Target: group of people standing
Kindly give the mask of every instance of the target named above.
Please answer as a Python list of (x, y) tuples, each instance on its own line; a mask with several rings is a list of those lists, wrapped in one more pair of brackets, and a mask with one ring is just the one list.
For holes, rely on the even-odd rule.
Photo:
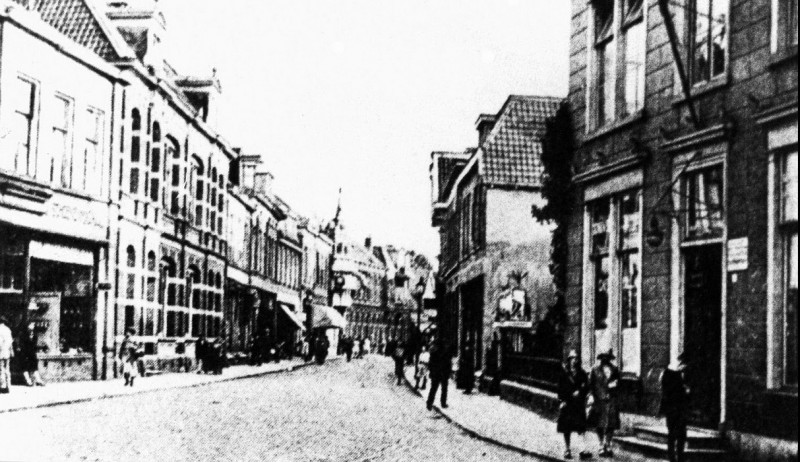
[(34, 323), (28, 324), (15, 343), (13, 335), (7, 318), (0, 316), (0, 394), (6, 394), (10, 392), (11, 378), (11, 361), (14, 357), (22, 373), (27, 386), (43, 386), (44, 382), (40, 376), (38, 354), (39, 350), (37, 334)]
[(195, 347), (195, 356), (198, 363), (198, 368), (197, 373), (199, 373), (219, 375), (228, 364), (224, 342), (219, 338), (215, 340), (208, 340), (203, 336), (199, 337)]
[[(621, 424), (619, 404), (620, 372), (618, 367), (612, 363), (616, 359), (612, 350), (597, 355), (598, 364), (587, 373), (582, 369), (577, 352), (573, 349), (569, 354), (558, 383), (559, 413), (557, 421), (557, 431), (563, 434), (565, 445), (564, 459), (572, 459), (571, 444), (571, 435), (576, 432), (584, 441), (578, 456), (582, 459), (590, 459), (592, 455), (584, 438), (587, 429), (594, 428), (597, 434), (601, 448), (599, 456), (603, 458), (613, 458), (612, 441), (615, 431), (619, 429)], [(684, 376), (685, 364), (685, 355), (681, 354), (676, 363), (669, 366), (662, 377), (662, 394), (661, 413), (667, 417), (669, 460), (675, 462), (683, 461), (686, 432), (689, 389)]]
[(370, 337), (352, 339), (350, 336), (345, 336), (340, 339), (339, 344), (348, 362), (352, 360), (352, 358), (362, 358), (366, 355), (372, 353), (372, 342)]

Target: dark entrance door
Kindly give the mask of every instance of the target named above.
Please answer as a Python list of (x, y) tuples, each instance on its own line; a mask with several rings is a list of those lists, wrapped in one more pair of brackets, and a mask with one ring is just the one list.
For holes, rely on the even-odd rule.
[(689, 355), (690, 361), (687, 375), (692, 391), (692, 407), (690, 415), (690, 422), (695, 425), (711, 428), (715, 428), (719, 425), (720, 407), (721, 318), (722, 276), (722, 245), (704, 245), (684, 250), (685, 273), (684, 290), (684, 310), (685, 314), (684, 337), (684, 351)]
[(459, 380), (458, 387), (472, 390), (475, 371), (480, 369), (482, 358), (483, 307), (484, 299), (483, 277), (479, 277), (470, 281), (461, 288), (461, 297), (463, 313), (461, 339), (461, 349), (459, 369)]

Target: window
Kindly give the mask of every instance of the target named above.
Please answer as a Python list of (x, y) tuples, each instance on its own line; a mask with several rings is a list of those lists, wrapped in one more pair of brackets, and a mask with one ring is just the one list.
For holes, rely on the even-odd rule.
[(69, 168), (70, 164), (71, 152), (72, 104), (71, 100), (57, 94), (54, 99), (53, 112), (52, 143), (50, 156), (47, 160), (42, 172), (47, 181), (62, 187), (68, 187), (70, 175)]
[(162, 142), (160, 124), (154, 121), (152, 129), (152, 142), (150, 158), (150, 171), (152, 175), (149, 188), (150, 196), (150, 200), (158, 203), (160, 194), (160, 180), (162, 164), (161, 163), (161, 155), (162, 151), (161, 140)]
[(609, 234), (610, 204), (609, 199), (599, 201), (592, 206), (591, 232), (592, 252), (592, 258), (594, 266), (594, 324), (596, 330), (605, 330), (608, 326), (608, 307), (609, 303), (608, 286), (610, 272), (609, 263)]
[(621, 351), (620, 364), (622, 371), (636, 375), (640, 373), (641, 355), (640, 324), (641, 290), (641, 250), (642, 234), (641, 193), (637, 191), (626, 191), (594, 201), (588, 206), (589, 238), (590, 253), (587, 264), (592, 286), (588, 291), (591, 295), (591, 306), (587, 307), (593, 316), (595, 351), (602, 351), (611, 348)]
[(129, 192), (134, 195), (138, 194), (140, 189), (140, 173), (141, 151), (140, 140), (141, 120), (141, 116), (138, 109), (133, 109), (131, 113), (131, 127), (132, 131), (130, 148), (131, 148), (130, 158), (131, 162), (131, 167), (129, 177)]
[(18, 76), (5, 94), (8, 98), (13, 111), (11, 120), (9, 125), (7, 138), (11, 142), (7, 153), (5, 148), (0, 158), (0, 168), (26, 175), (32, 175), (34, 168), (34, 154), (32, 148), (32, 132), (34, 120), (34, 114), (36, 91), (36, 86), (33, 82)]
[(781, 169), (780, 231), (783, 243), (784, 283), (784, 330), (783, 334), (784, 342), (784, 384), (798, 386), (798, 354), (797, 345), (798, 323), (797, 311), (798, 299), (798, 155), (796, 151), (784, 156)]
[(775, 52), (789, 50), (794, 47), (795, 54), (798, 43), (798, 0), (773, 0), (772, 51)]
[(624, 54), (624, 92), (623, 117), (631, 115), (643, 108), (644, 102), (646, 39), (646, 27), (644, 21), (644, 13), (643, 0), (626, 0), (622, 32), (622, 36), (625, 42)]
[(724, 229), (723, 210), (723, 178), (721, 165), (687, 173), (683, 186), (685, 202), (685, 238), (690, 239), (708, 239), (721, 238)]
[(615, 59), (614, 10), (615, 5), (613, 0), (596, 1), (595, 8), (595, 28), (594, 45), (596, 76), (595, 81), (595, 128), (603, 126), (614, 120), (615, 94)]
[(77, 189), (96, 194), (100, 192), (102, 182), (100, 178), (102, 170), (100, 165), (102, 162), (102, 158), (100, 144), (102, 129), (102, 113), (96, 109), (88, 108), (84, 114), (85, 136), (83, 149), (77, 151), (74, 154), (72, 165), (72, 188)]
[(729, 0), (690, 0), (688, 11), (689, 15), (690, 71), (691, 80), (693, 84), (702, 83), (724, 75), (727, 65), (727, 49), (728, 45), (727, 30), (727, 21), (729, 5)]
[(126, 250), (126, 261), (127, 267), (131, 268), (135, 268), (136, 263), (136, 259), (135, 250), (133, 246), (128, 246)]

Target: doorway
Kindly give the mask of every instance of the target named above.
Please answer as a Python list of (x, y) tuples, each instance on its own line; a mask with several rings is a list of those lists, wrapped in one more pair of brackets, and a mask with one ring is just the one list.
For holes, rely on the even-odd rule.
[(462, 383), (460, 387), (471, 388), (468, 384), (474, 379), (474, 372), (480, 369), (482, 364), (484, 301), (484, 288), (483, 277), (481, 276), (470, 281), (461, 287), (462, 312), (462, 323), (460, 360), (459, 369)]
[(687, 375), (692, 392), (692, 404), (689, 419), (691, 424), (708, 428), (717, 428), (720, 419), (721, 355), (722, 267), (722, 244), (711, 244), (684, 249), (684, 349), (689, 359)]

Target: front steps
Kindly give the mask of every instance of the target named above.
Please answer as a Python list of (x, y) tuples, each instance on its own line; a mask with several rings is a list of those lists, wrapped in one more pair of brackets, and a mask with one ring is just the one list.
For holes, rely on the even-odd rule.
[[(645, 456), (667, 460), (667, 428), (663, 426), (634, 426), (632, 435), (616, 437), (615, 441), (623, 448), (640, 453)], [(723, 440), (719, 432), (701, 429), (690, 428), (687, 433), (687, 439), (685, 452), (688, 462), (718, 462), (727, 460)]]

